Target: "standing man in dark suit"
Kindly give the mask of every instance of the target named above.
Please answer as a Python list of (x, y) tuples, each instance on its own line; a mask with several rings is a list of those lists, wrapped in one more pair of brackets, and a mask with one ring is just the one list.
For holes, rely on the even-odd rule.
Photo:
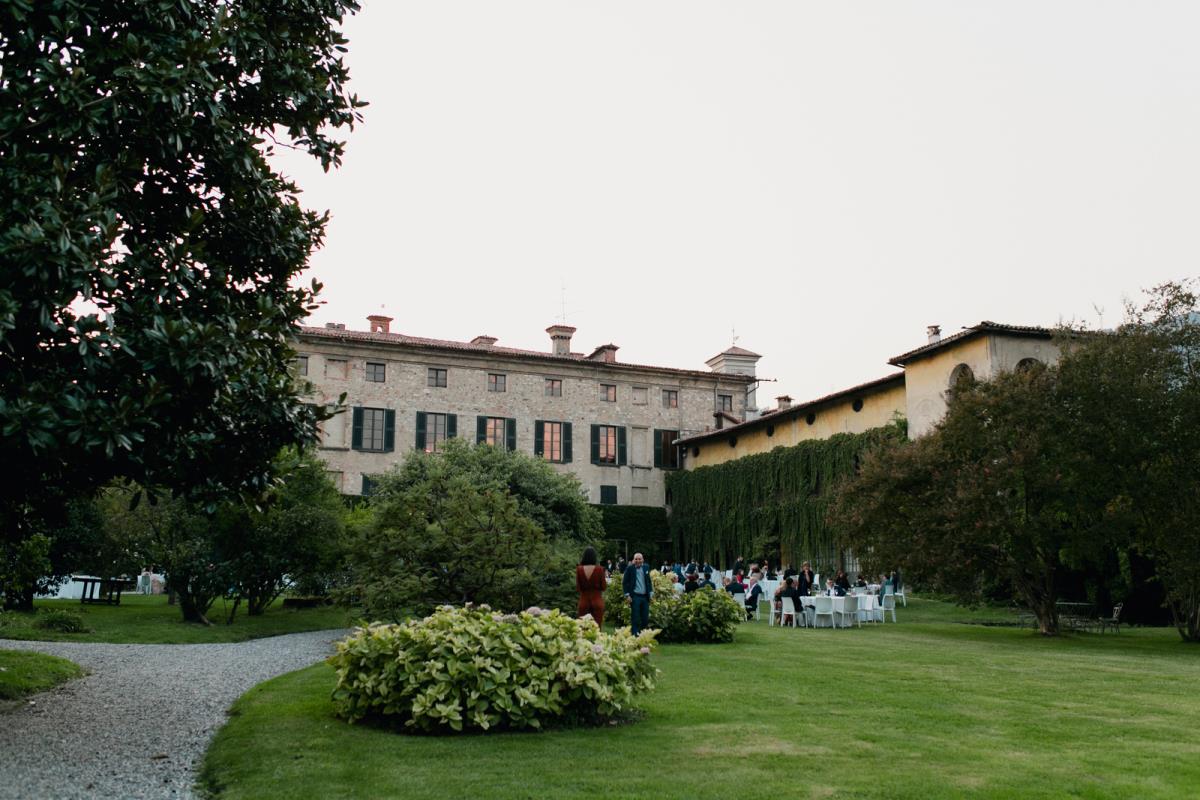
[(635, 553), (631, 562), (626, 568), (623, 577), (623, 592), (627, 602), (631, 604), (631, 631), (633, 635), (637, 635), (649, 624), (649, 608), (653, 589), (648, 567), (644, 563), (643, 554)]
[(821, 589), (813, 585), (815, 577), (808, 561), (804, 561), (797, 580), (797, 589), (800, 595), (804, 596), (808, 596)]

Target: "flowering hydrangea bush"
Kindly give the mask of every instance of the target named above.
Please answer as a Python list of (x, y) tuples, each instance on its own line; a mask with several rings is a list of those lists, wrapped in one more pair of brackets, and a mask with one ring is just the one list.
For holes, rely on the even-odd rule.
[(460, 608), (443, 606), (426, 618), (398, 624), (376, 624), (361, 628), (337, 645), (337, 653), (329, 659), (338, 674), (333, 700), (339, 714), (352, 722), (370, 716), (402, 722), (406, 728), (429, 732), (538, 728), (549, 722), (599, 722), (627, 710), (636, 694), (653, 688), (657, 672), (648, 659), (656, 637), (652, 630), (633, 638), (627, 630), (606, 635), (590, 619), (578, 620), (558, 612), (532, 608), (518, 614), (501, 614), (484, 606)]
[[(651, 575), (654, 591), (650, 604), (649, 627), (659, 631), (658, 640), (664, 642), (686, 642), (717, 643), (732, 642), (737, 625), (746, 618), (744, 610), (727, 591), (706, 589), (680, 595), (674, 592), (672, 578), (652, 569)], [(606, 591), (606, 617), (619, 629), (630, 624), (630, 608), (624, 601), (620, 578), (614, 578)]]

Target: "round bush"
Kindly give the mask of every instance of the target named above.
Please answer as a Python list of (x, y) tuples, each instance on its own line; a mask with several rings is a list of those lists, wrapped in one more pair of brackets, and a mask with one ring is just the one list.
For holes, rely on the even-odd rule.
[(604, 634), (589, 620), (578, 620), (558, 612), (533, 608), (519, 614), (501, 614), (484, 606), (460, 608), (443, 606), (428, 617), (399, 624), (376, 624), (361, 628), (337, 645), (337, 653), (328, 660), (338, 672), (333, 698), (338, 713), (351, 722), (370, 716), (401, 722), (406, 728), (429, 732), (537, 728), (551, 722), (601, 722), (627, 710), (635, 694), (653, 688), (657, 672), (648, 659), (655, 640), (652, 630), (633, 638), (628, 631)]
[(80, 615), (72, 611), (60, 609), (42, 611), (35, 616), (33, 623), (35, 628), (65, 633), (83, 633), (89, 631)]
[[(705, 588), (681, 595), (674, 593), (672, 578), (653, 570), (651, 576), (654, 591), (650, 604), (649, 627), (659, 631), (658, 640), (663, 642), (723, 643), (732, 641), (738, 624), (745, 619), (745, 612), (727, 591)], [(619, 629), (630, 624), (630, 607), (625, 603), (620, 578), (614, 578), (606, 591), (606, 617)]]

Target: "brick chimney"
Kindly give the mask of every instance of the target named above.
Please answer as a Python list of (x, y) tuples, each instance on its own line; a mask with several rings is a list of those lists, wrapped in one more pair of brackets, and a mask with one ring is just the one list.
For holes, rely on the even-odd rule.
[(611, 343), (599, 346), (588, 356), (589, 360), (611, 363), (616, 362), (616, 353), (620, 348), (615, 345)]
[(394, 318), (381, 315), (368, 315), (369, 329), (371, 333), (382, 333), (386, 334), (390, 332), (390, 323)]
[(571, 340), (573, 335), (576, 331), (575, 327), (564, 325), (552, 325), (545, 330), (549, 333), (552, 341), (552, 353), (555, 355), (566, 356), (571, 354)]
[(470, 343), (476, 345), (493, 346), (496, 342), (498, 338), (485, 335), (480, 335), (473, 338)]
[(777, 408), (781, 410), (791, 409), (793, 398), (787, 395), (781, 395), (776, 398), (777, 402)]
[(941, 330), (940, 325), (927, 325), (927, 336), (929, 345), (941, 341)]

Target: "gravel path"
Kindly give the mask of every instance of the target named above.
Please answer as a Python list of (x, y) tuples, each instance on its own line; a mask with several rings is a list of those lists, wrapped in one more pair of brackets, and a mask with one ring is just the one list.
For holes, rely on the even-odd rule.
[(6, 714), (0, 711), (0, 798), (181, 798), (194, 796), (195, 771), (213, 734), (224, 723), (228, 707), (249, 688), (274, 676), (311, 665), (332, 653), (331, 643), (349, 631), (329, 630), (265, 638), (241, 643), (172, 645), (70, 643), (0, 640), (0, 648), (35, 651), (67, 658), (86, 668), (90, 675), (34, 697)]

